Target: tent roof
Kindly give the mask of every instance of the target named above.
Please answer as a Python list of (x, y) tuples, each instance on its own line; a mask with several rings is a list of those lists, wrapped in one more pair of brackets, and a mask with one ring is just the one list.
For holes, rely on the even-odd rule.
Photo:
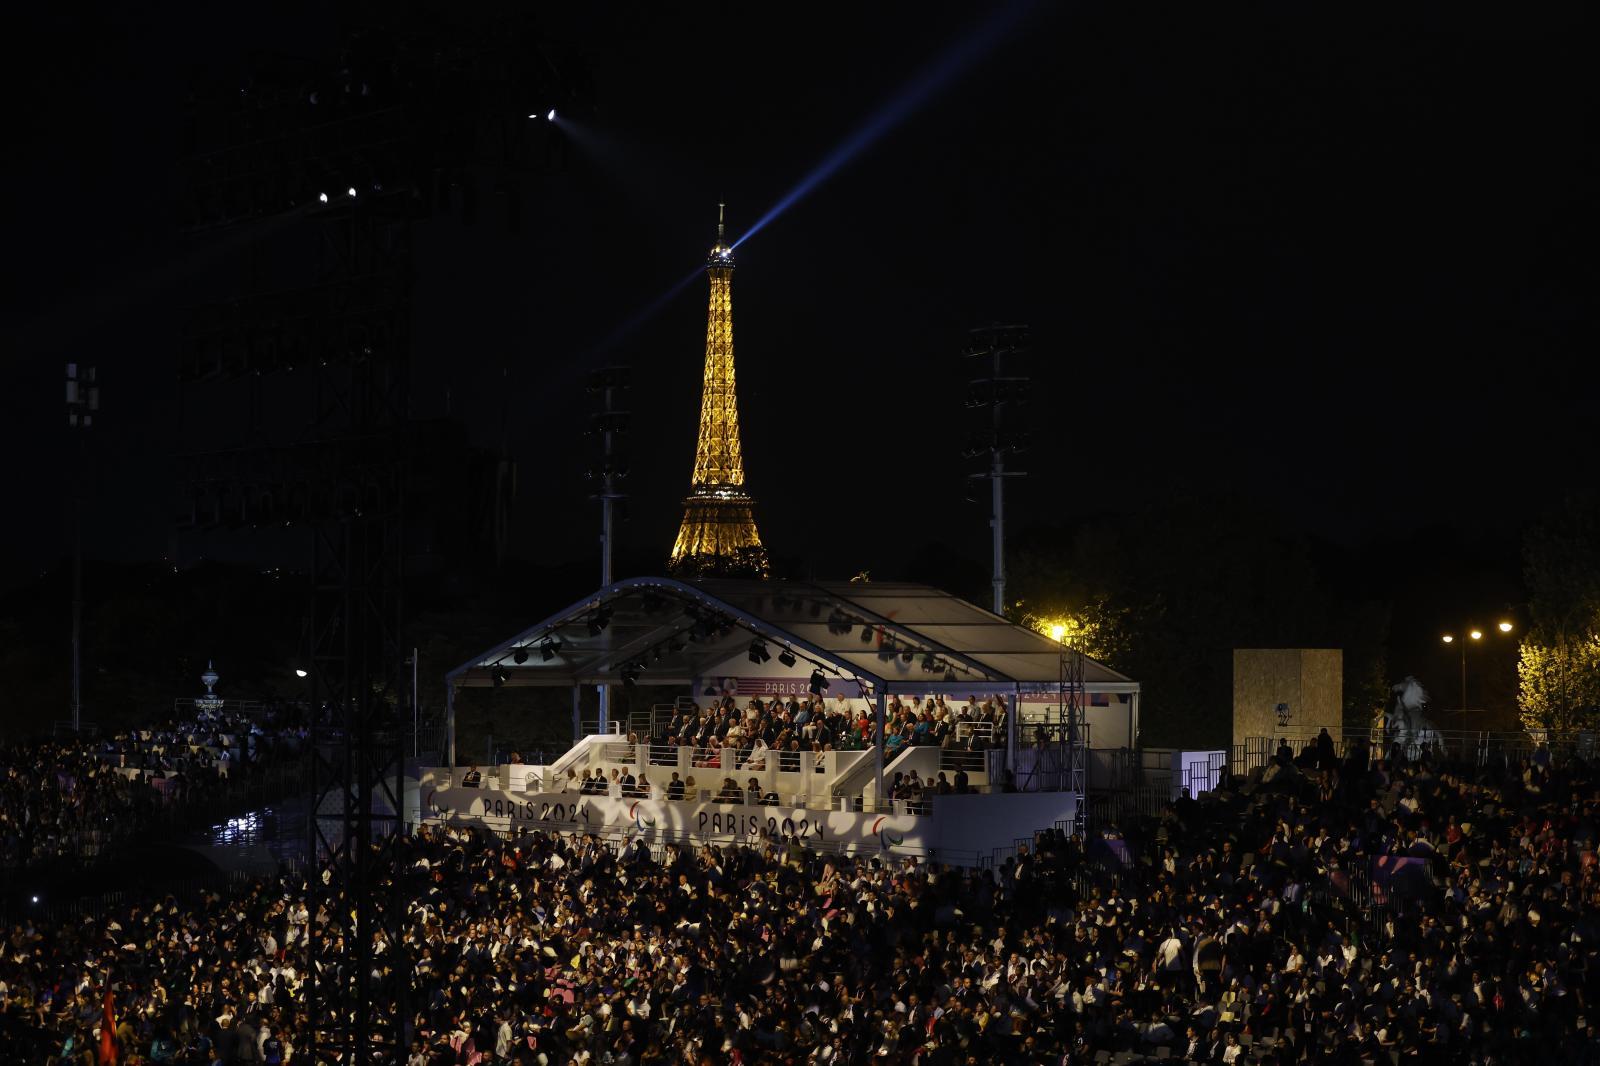
[[(447, 676), (454, 685), (493, 686), (497, 670), (507, 686), (564, 686), (621, 682), (624, 668), (636, 667), (639, 681), (649, 684), (690, 684), (748, 650), (753, 640), (762, 639), (774, 658), (786, 648), (826, 674), (858, 678), (886, 692), (961, 693), (1019, 686), (1030, 688), (1055, 686), (1061, 678), (1061, 645), (1047, 637), (937, 589), (917, 584), (711, 580), (695, 582), (647, 577), (625, 580), (600, 590), (455, 669)], [(1085, 657), (1084, 682), (1092, 687), (1134, 690), (1137, 686), (1128, 677)]]

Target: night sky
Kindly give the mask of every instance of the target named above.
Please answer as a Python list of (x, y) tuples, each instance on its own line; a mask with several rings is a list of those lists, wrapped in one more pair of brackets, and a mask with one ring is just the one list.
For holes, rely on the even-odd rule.
[[(1032, 475), (1012, 493), (1018, 527), (1161, 502), (1181, 493), (1241, 495), (1316, 537), (1360, 546), (1438, 526), (1461, 538), (1504, 537), (1592, 467), (1591, 394), (1580, 384), (1578, 295), (1593, 275), (1577, 244), (1591, 174), (1583, 118), (1592, 99), (1576, 6), (1467, 11), (1454, 4), (1348, 6), (1053, 3), (1029, 6), (997, 44), (739, 249), (733, 302), (746, 468), (769, 550), (819, 577), (885, 572), (928, 544), (986, 559), (987, 511), (964, 503), (965, 330), (995, 320), (1031, 323), (1035, 342)], [(586, 371), (611, 360), (634, 366), (633, 476), (624, 548), (666, 557), (688, 487), (698, 410), (706, 293), (703, 277), (605, 351), (602, 343), (705, 257), (721, 198), (737, 236), (900, 90), (1007, 8), (941, 4), (769, 6), (586, 3), (548, 11), (548, 31), (587, 59), (594, 105), (566, 120), (567, 165), (537, 184), (521, 234), (506, 233), (493, 215), (417, 225), (414, 414), (464, 416), (482, 444), (505, 444), (523, 466), (514, 554), (560, 561), (592, 553), (597, 508), (584, 497)], [(39, 4), (15, 11), (7, 66), (9, 280), (3, 290), (8, 511), (0, 585), (11, 588), (61, 560), (70, 494), (60, 365), (73, 358), (99, 364), (106, 410), (93, 436), (92, 556), (141, 560), (169, 553), (178, 418), (173, 365), (186, 310), (216, 259), (176, 230), (185, 95), (196, 76), (244, 72), (251, 47), (326, 56), (338, 30), (323, 4), (119, 6), (94, 15)]]

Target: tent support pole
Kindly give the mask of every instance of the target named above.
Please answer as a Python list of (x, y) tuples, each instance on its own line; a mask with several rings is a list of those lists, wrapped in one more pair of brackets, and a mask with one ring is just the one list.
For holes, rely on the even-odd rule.
[(456, 688), (452, 682), (446, 681), (446, 765), (454, 769), (456, 762), (456, 717), (454, 697)]
[(582, 684), (575, 682), (572, 688), (572, 702), (571, 721), (573, 741), (574, 746), (582, 741), (581, 720), (581, 698)]
[(884, 792), (884, 762), (886, 735), (886, 706), (887, 694), (884, 686), (880, 685), (875, 700), (876, 739), (875, 750), (875, 761), (876, 769), (874, 803), (874, 809), (880, 808), (883, 800)]

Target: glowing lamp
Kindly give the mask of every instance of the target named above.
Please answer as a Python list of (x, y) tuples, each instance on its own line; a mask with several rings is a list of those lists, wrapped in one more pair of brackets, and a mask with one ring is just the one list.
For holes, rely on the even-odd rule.
[(1452, 643), (1455, 638), (1451, 635), (1443, 635), (1443, 642), (1447, 644)]
[(1065, 626), (1061, 624), (1056, 624), (1051, 627), (1050, 633), (1052, 638), (1058, 642), (1063, 641), (1066, 630)]
[(1470, 633), (1471, 639), (1476, 640), (1482, 639), (1483, 633), (1479, 630), (1474, 629)]
[(1498, 624), (1499, 630), (1503, 633), (1507, 633), (1511, 632), (1513, 628), (1512, 623), (1508, 622), (1502, 622)]

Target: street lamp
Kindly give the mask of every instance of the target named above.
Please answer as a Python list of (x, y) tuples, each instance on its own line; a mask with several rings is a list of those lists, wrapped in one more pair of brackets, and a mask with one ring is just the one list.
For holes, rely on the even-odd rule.
[[(1442, 638), (1443, 644), (1458, 644), (1460, 649), (1461, 691), (1461, 701), (1458, 713), (1461, 719), (1461, 725), (1464, 729), (1467, 710), (1466, 693), (1467, 672), (1466, 651), (1468, 644), (1481, 642), (1484, 637), (1483, 630), (1476, 628), (1471, 628), (1466, 631), (1466, 639), (1457, 640), (1455, 634), (1445, 633)], [(1514, 627), (1510, 621), (1501, 621), (1497, 627), (1500, 633), (1509, 634)]]

